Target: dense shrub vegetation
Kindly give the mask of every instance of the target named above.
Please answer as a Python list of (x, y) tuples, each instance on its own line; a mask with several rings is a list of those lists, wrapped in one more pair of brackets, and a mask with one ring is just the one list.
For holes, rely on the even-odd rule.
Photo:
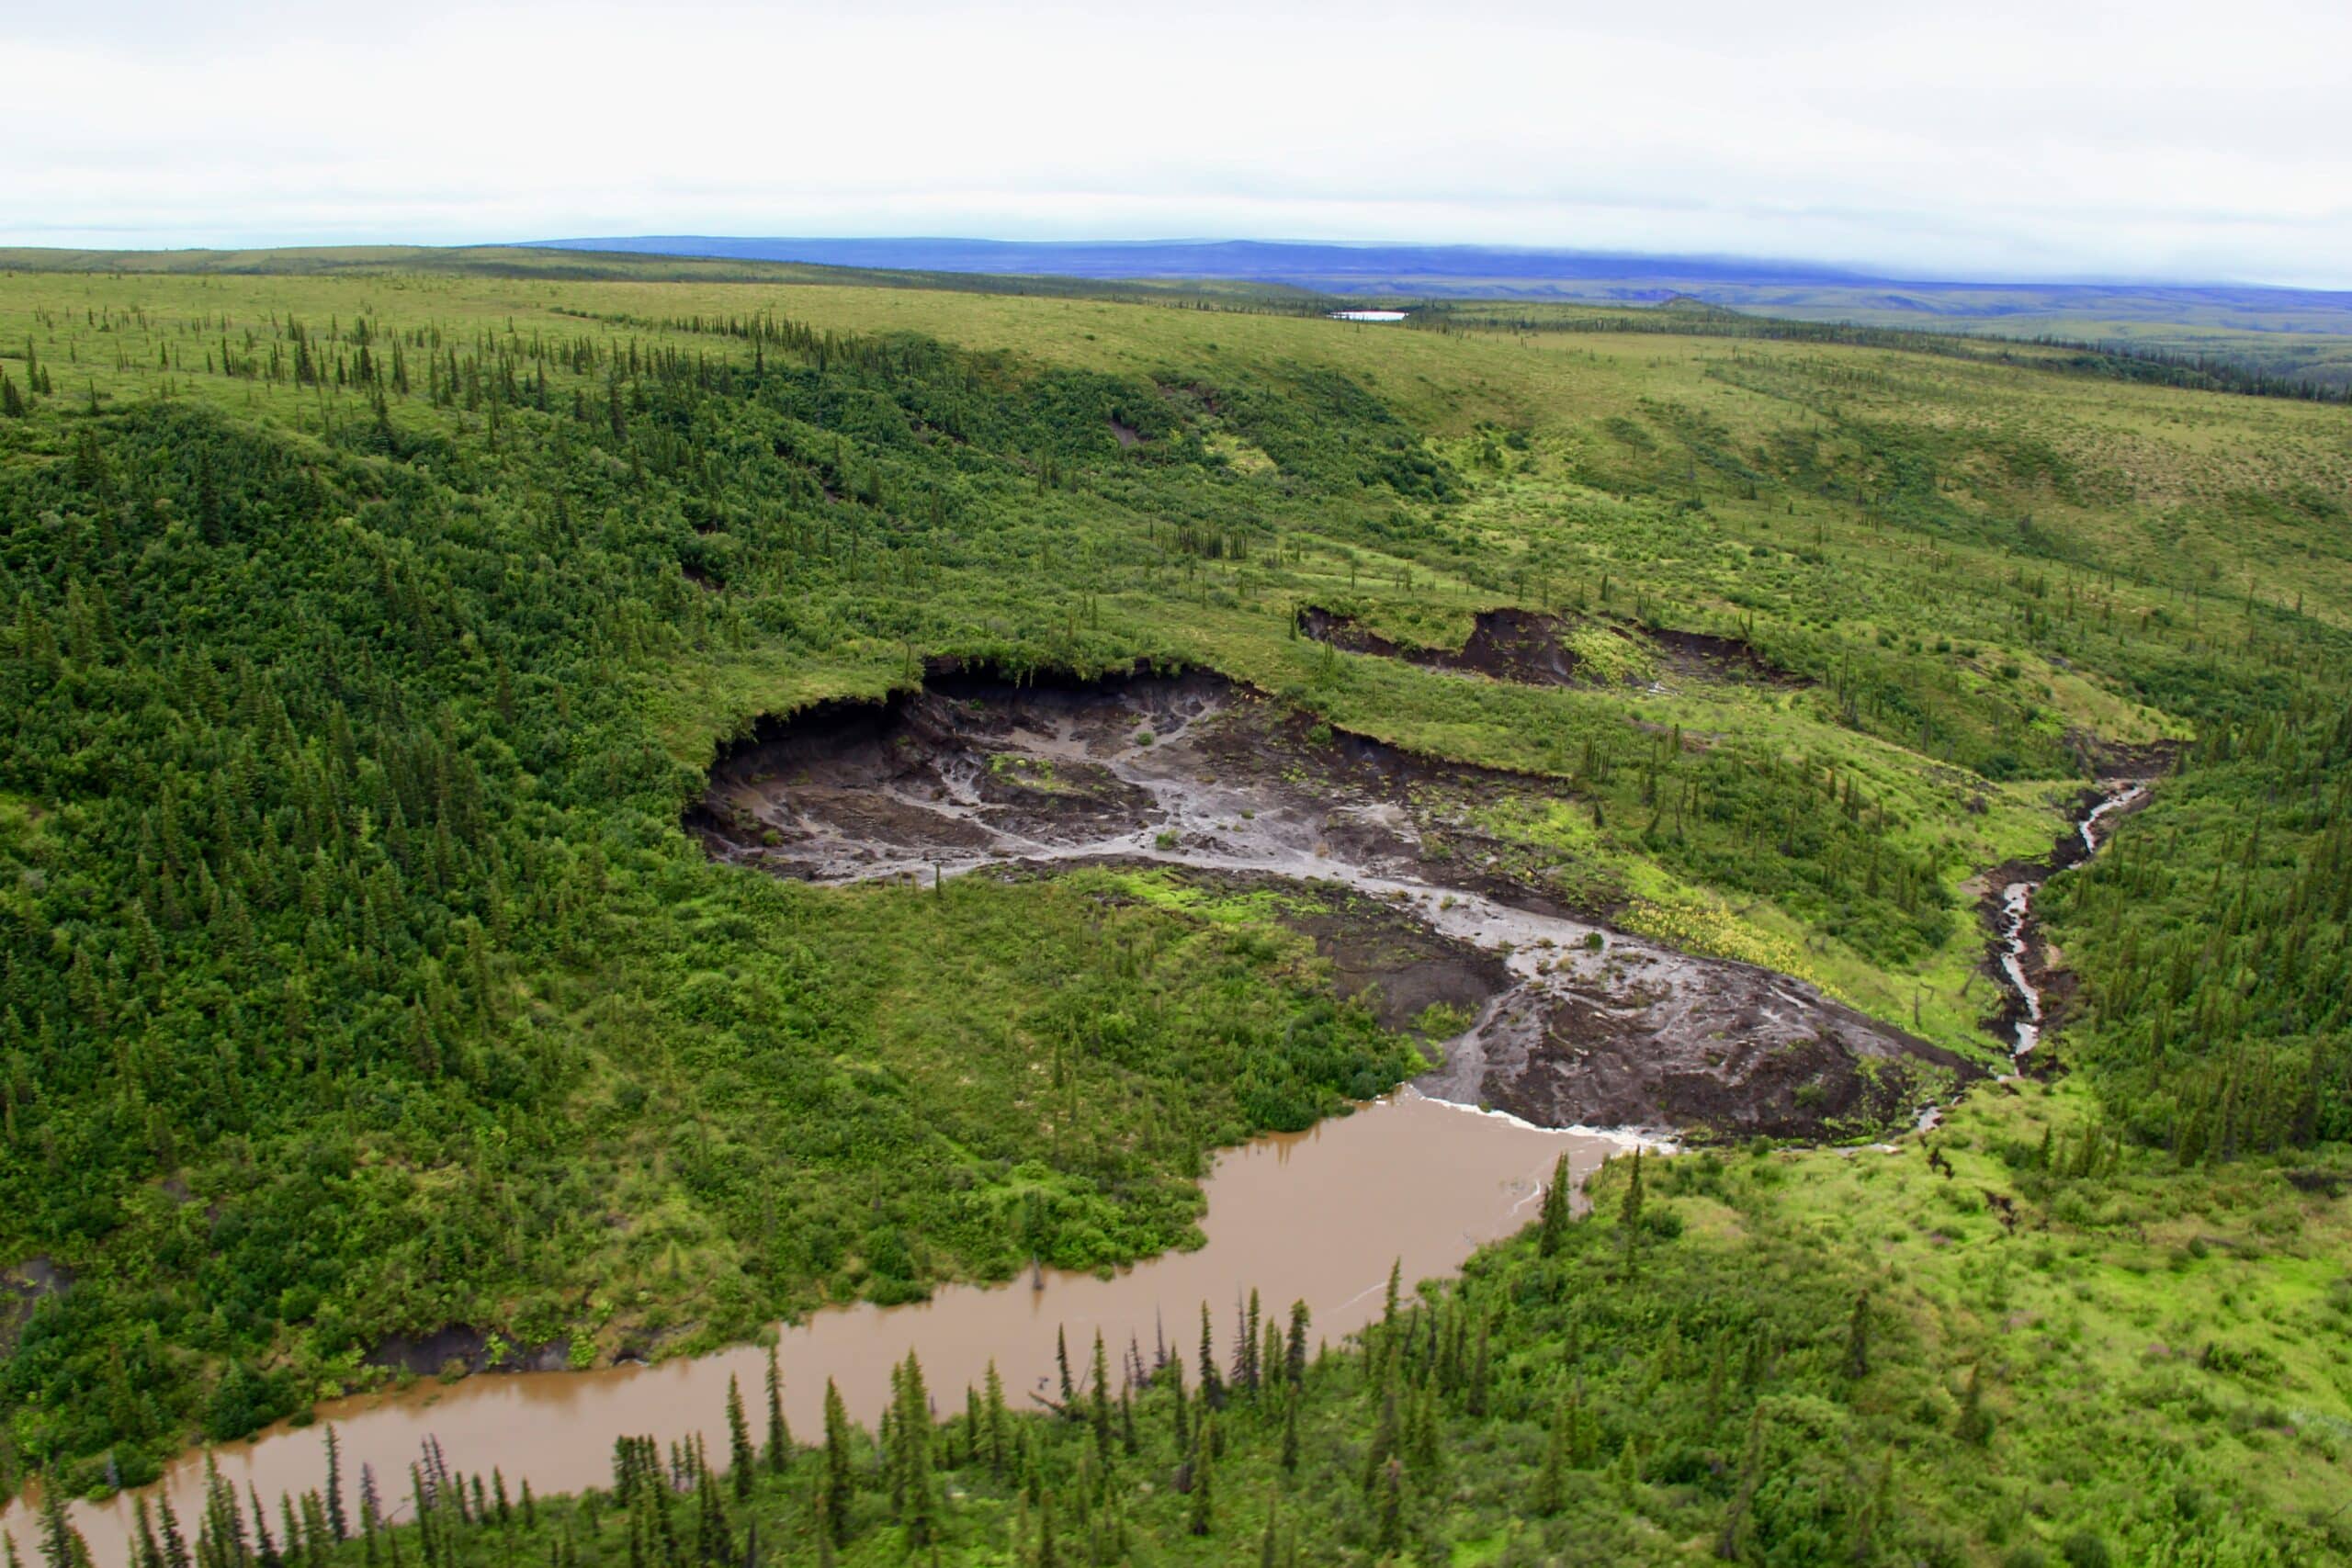
[[(1374, 333), (1307, 319), (1084, 299), (451, 275), (0, 281), (0, 1254), (27, 1280), (0, 1375), (0, 1480), (52, 1466), (69, 1490), (139, 1483), (191, 1437), (232, 1438), (371, 1377), (370, 1347), (458, 1324), (611, 1354), (707, 1348), (831, 1299), (912, 1300), (940, 1280), (1131, 1259), (1186, 1237), (1209, 1149), (1327, 1114), (1414, 1071), (1411, 1048), (1332, 994), (1302, 939), (1131, 901), (1099, 876), (848, 890), (797, 887), (709, 863), (679, 825), (717, 746), (763, 715), (911, 682), (931, 656), (1088, 674), (1144, 660), (1211, 664), (1340, 728), (1511, 773), (1513, 796), (1476, 808), (1507, 868), (1579, 907), (1799, 973), (1941, 1043), (1988, 1049), (1975, 874), (2047, 850), (2099, 760), (2135, 746), (2163, 779), (2104, 857), (2050, 884), (2044, 912), (2079, 983), (2055, 1054), (2084, 1070), (2033, 1138), (1994, 1120), (1962, 1162), (2072, 1238), (2122, 1322), (2110, 1242), (2253, 1202), (2244, 1184), (2298, 1170), (2321, 1297), (2345, 1274), (2329, 1183), (2346, 1137), (2352, 853), (2352, 485), (2340, 409), (2039, 370), (1871, 338), (1626, 332)], [(1513, 1245), (1369, 1338), (1182, 1430), (1165, 1374), (1118, 1415), (848, 1440), (843, 1551), (880, 1558), (936, 1527), (947, 1549), (1109, 1560), (1121, 1531), (1178, 1559), (1466, 1556), (1979, 1561), (2048, 1547), (2071, 1560), (2283, 1561), (2343, 1543), (2222, 1461), (2132, 1455), (2053, 1504), (2057, 1450), (1987, 1442), (1981, 1398), (2033, 1423), (2052, 1385), (1978, 1391), (2018, 1236), (1960, 1201), (1904, 1234), (1983, 1233), (1950, 1260), (1887, 1261), (1885, 1190), (1832, 1154), (1669, 1165), (1655, 1211)], [(813, 1453), (720, 1507), (627, 1472), (618, 1495), (512, 1512), (445, 1481), (407, 1551), (667, 1562), (763, 1548), (808, 1559)], [(1399, 643), (1461, 643), (1472, 610), (1513, 604), (1556, 616), (1593, 678), (1561, 688), (1462, 677), (1300, 638), (1303, 604), (1341, 605)], [(2321, 1443), (2347, 1400), (2340, 1359), (2280, 1365)], [(2195, 1392), (2186, 1433), (2276, 1431), (2258, 1405)], [(1678, 670), (1673, 632), (1737, 638), (1754, 673)], [(1852, 1229), (1792, 1216), (1781, 1170), (1844, 1190)], [(2219, 1556), (2207, 1487), (2261, 1518), (2242, 1557)], [(2216, 1381), (2263, 1369), (2217, 1337)]]

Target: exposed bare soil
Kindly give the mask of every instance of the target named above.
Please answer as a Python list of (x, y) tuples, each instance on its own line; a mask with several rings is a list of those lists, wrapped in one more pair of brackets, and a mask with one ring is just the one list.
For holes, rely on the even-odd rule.
[(1713, 681), (1744, 681), (1793, 687), (1810, 686), (1814, 682), (1772, 664), (1749, 644), (1738, 638), (1695, 632), (1653, 629), (1643, 634), (1657, 650), (1662, 669), (1682, 678)]
[(1283, 914), (1282, 922), (1313, 938), (1319, 954), (1330, 964), (1334, 985), (1341, 995), (1364, 998), (1385, 1027), (1401, 1031), (1416, 1028), (1432, 1007), (1448, 1008), (1473, 1021), (1513, 985), (1511, 971), (1503, 958), (1473, 943), (1445, 937), (1394, 906), (1333, 887), (1325, 904)]
[(1826, 1136), (1899, 1122), (1978, 1070), (1973, 1064), (1762, 969), (1685, 954), (1610, 931), (1516, 878), (1466, 818), (1475, 804), (1549, 784), (1432, 761), (1360, 737), (1317, 730), (1279, 705), (1209, 674), (1137, 675), (1089, 683), (1014, 684), (988, 675), (944, 671), (884, 705), (824, 705), (758, 729), (719, 761), (689, 823), (714, 856), (812, 881), (843, 883), (996, 870), (1023, 875), (1071, 863), (1149, 863), (1207, 880), (1279, 879), (1306, 894), (1286, 918), (1315, 939), (1342, 989), (1366, 993), (1391, 1026), (1410, 1027), (1435, 1002), (1474, 1018), (1421, 1087), (1439, 1097), (1506, 1110), (1543, 1126), (1644, 1127), (1689, 1135)]
[(490, 1358), (491, 1340), (482, 1330), (451, 1325), (427, 1335), (412, 1337), (396, 1336), (379, 1343), (368, 1355), (367, 1363), (425, 1378), (449, 1372), (564, 1371), (569, 1367), (569, 1342), (561, 1338), (536, 1348), (508, 1348), (494, 1365)]
[(1429, 668), (1462, 671), (1523, 684), (1566, 685), (1577, 683), (1579, 659), (1559, 640), (1560, 623), (1554, 617), (1513, 608), (1478, 613), (1471, 635), (1460, 650), (1399, 645), (1362, 626), (1354, 619), (1315, 607), (1300, 611), (1298, 623), (1302, 635), (1348, 650), (1399, 659)]
[(1830, 1130), (1855, 1131), (1904, 1122), (1984, 1070), (1967, 1058), (1926, 1043), (1770, 971), (1724, 962), (1695, 960), (1621, 940), (1597, 971), (1582, 965), (1527, 1000), (1508, 996), (1475, 1032), (1474, 1044), (1439, 1076), (1441, 1092), (1473, 1093), (1499, 1109), (1542, 1125), (1610, 1125), (1622, 1111), (1648, 1105), (1672, 1111), (1679, 1125), (1702, 1127), (1717, 1137), (1816, 1137)]
[[(1479, 612), (1474, 618), (1473, 630), (1461, 649), (1402, 646), (1364, 627), (1351, 617), (1312, 606), (1298, 613), (1301, 635), (1350, 651), (1398, 659), (1428, 668), (1461, 671), (1521, 684), (1562, 686), (1600, 683), (1563, 638), (1567, 623), (1556, 616), (1514, 608)], [(1808, 680), (1776, 667), (1741, 639), (1702, 633), (1620, 626), (1619, 633), (1650, 649), (1661, 675), (1683, 681), (1758, 682), (1792, 686), (1811, 685)]]
[(2073, 730), (2065, 737), (2070, 749), (2098, 780), (2149, 781), (2172, 772), (2185, 743), (2172, 739), (2136, 744), (2109, 740), (2085, 730)]

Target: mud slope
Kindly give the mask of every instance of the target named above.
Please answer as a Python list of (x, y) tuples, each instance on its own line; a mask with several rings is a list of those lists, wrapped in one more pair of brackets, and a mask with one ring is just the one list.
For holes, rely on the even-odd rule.
[[(1300, 611), (1297, 623), (1302, 636), (1350, 651), (1397, 659), (1428, 668), (1464, 671), (1521, 684), (1565, 686), (1600, 683), (1600, 677), (1584, 670), (1580, 656), (1563, 640), (1567, 623), (1554, 615), (1510, 607), (1476, 614), (1470, 636), (1460, 650), (1401, 646), (1363, 626), (1351, 617), (1312, 607)], [(1647, 650), (1661, 678), (1681, 682), (1759, 683), (1800, 687), (1813, 682), (1772, 665), (1748, 644), (1736, 638), (1703, 633), (1617, 626), (1617, 634)]]
[(1738, 638), (1698, 632), (1654, 629), (1643, 634), (1656, 650), (1662, 671), (1671, 676), (1705, 681), (1741, 681), (1796, 688), (1813, 685), (1813, 681), (1772, 664), (1747, 642)]
[(943, 675), (883, 705), (828, 705), (759, 729), (715, 766), (705, 798), (687, 819), (714, 856), (806, 880), (837, 884), (1001, 869), (1033, 874), (1064, 863), (1148, 861), (1212, 880), (1278, 878), (1311, 886), (1295, 923), (1316, 938), (1344, 989), (1374, 989), (1384, 1020), (1404, 1028), (1438, 1002), (1476, 1018), (1421, 1086), (1439, 1097), (1502, 1109), (1545, 1126), (1644, 1127), (1693, 1134), (1818, 1136), (1899, 1122), (1979, 1068), (1786, 978), (1740, 964), (1678, 953), (1579, 919), (1510, 876), (1467, 819), (1468, 807), (1537, 783), (1424, 760), (1362, 738), (1312, 730), (1281, 706), (1211, 675), (1195, 673), (1023, 686), (977, 675)]

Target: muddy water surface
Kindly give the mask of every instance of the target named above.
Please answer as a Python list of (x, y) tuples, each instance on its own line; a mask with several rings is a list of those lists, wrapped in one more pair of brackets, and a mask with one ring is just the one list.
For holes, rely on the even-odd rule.
[[(1099, 1331), (1120, 1366), (1132, 1341), (1148, 1365), (1163, 1335), (1172, 1351), (1196, 1353), (1204, 1302), (1227, 1360), (1238, 1303), (1252, 1287), (1283, 1322), (1294, 1299), (1308, 1303), (1315, 1336), (1334, 1342), (1378, 1314), (1392, 1262), (1408, 1281), (1453, 1271), (1475, 1247), (1526, 1224), (1561, 1154), (1579, 1180), (1619, 1145), (1605, 1137), (1549, 1132), (1405, 1092), (1300, 1134), (1269, 1137), (1220, 1156), (1206, 1181), (1205, 1247), (1150, 1260), (1110, 1278), (1052, 1272), (998, 1287), (952, 1287), (922, 1304), (827, 1310), (780, 1334), (788, 1422), (804, 1442), (820, 1432), (823, 1383), (834, 1379), (855, 1417), (870, 1424), (888, 1403), (890, 1368), (913, 1350), (944, 1414), (994, 1360), (1017, 1407), (1056, 1385), (1056, 1332), (1066, 1330), (1081, 1377)], [(502, 1470), (511, 1488), (527, 1478), (537, 1494), (573, 1490), (607, 1482), (614, 1437), (644, 1432), (666, 1440), (701, 1430), (714, 1451), (724, 1451), (726, 1383), (738, 1377), (754, 1413), (761, 1407), (765, 1352), (748, 1347), (704, 1358), (585, 1372), (490, 1374), (330, 1403), (316, 1414), (339, 1430), (348, 1486), (368, 1464), (388, 1496), (405, 1495), (406, 1470), (429, 1435), (459, 1472)], [(216, 1452), (224, 1477), (269, 1499), (323, 1484), (322, 1432), (282, 1427)], [(130, 1506), (78, 1506), (78, 1522), (101, 1565), (123, 1562)], [(189, 1527), (200, 1511), (201, 1456), (181, 1459), (162, 1483)], [(29, 1553), (34, 1522), (19, 1504), (5, 1518)]]

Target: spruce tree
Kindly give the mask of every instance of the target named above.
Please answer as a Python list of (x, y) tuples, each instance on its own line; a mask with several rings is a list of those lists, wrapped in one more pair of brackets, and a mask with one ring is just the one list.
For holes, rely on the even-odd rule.
[(1396, 1393), (1393, 1385), (1383, 1396), (1378, 1419), (1366, 1451), (1361, 1484), (1367, 1495), (1374, 1492), (1381, 1473), (1381, 1467), (1396, 1454), (1399, 1435), (1399, 1422)]
[[(65, 1487), (61, 1477), (51, 1473), (43, 1486), (40, 1531), (40, 1551), (46, 1568), (88, 1568), (91, 1561), (88, 1548), (66, 1512)], [(14, 1552), (14, 1537), (8, 1536), (9, 1551)]]
[(846, 1544), (854, 1484), (849, 1424), (843, 1402), (832, 1379), (828, 1378), (824, 1406), (825, 1456), (824, 1522), (827, 1533), (836, 1544)]
[(1207, 1303), (1203, 1302), (1201, 1307), (1201, 1329), (1199, 1353), (1200, 1397), (1204, 1412), (1221, 1408), (1224, 1402), (1223, 1385), (1215, 1357), (1211, 1316)]
[(1558, 1158), (1544, 1198), (1538, 1247), (1539, 1256), (1548, 1258), (1555, 1256), (1565, 1243), (1570, 1220), (1570, 1168), (1568, 1157), (1564, 1152)]
[(1546, 1447), (1535, 1490), (1533, 1512), (1547, 1517), (1558, 1513), (1565, 1504), (1571, 1438), (1569, 1404), (1565, 1394), (1557, 1404), (1547, 1435)]
[(835, 1568), (838, 1560), (830, 1508), (830, 1497), (823, 1482), (814, 1483), (809, 1501), (810, 1527), (818, 1543), (818, 1562), (820, 1568)]
[(266, 1521), (266, 1514), (258, 1494), (257, 1486), (249, 1483), (254, 1512), (253, 1523), (254, 1546), (254, 1560), (262, 1568), (283, 1568), (283, 1561)]
[[(132, 1561), (135, 1568), (164, 1568), (164, 1559), (154, 1533), (153, 1516), (146, 1496), (141, 1495), (134, 1499), (134, 1546)], [(13, 1535), (7, 1538), (9, 1568), (18, 1568)]]
[(1088, 1411), (1094, 1436), (1097, 1454), (1106, 1470), (1111, 1462), (1113, 1438), (1108, 1384), (1107, 1355), (1103, 1338), (1099, 1329), (1095, 1337), (1090, 1379)]
[(348, 1539), (349, 1529), (340, 1468), (340, 1443), (336, 1429), (331, 1423), (327, 1427), (324, 1436), (327, 1461), (325, 1488), (323, 1499), (325, 1513), (334, 1540), (339, 1543)]
[(162, 1537), (164, 1568), (192, 1568), (192, 1560), (175, 1511), (167, 1493), (158, 1496), (158, 1517)]
[(1464, 1404), (1466, 1413), (1473, 1416), (1486, 1416), (1490, 1375), (1490, 1322), (1482, 1315), (1478, 1326), (1475, 1352), (1468, 1375)]
[(1752, 1499), (1760, 1483), (1763, 1444), (1763, 1416), (1760, 1409), (1751, 1414), (1747, 1439), (1733, 1497), (1717, 1537), (1716, 1554), (1723, 1561), (1736, 1562), (1745, 1559), (1750, 1532)]
[(896, 1482), (901, 1517), (906, 1527), (910, 1544), (917, 1547), (931, 1543), (935, 1528), (933, 1469), (933, 1432), (924, 1379), (916, 1355), (910, 1350), (898, 1378), (899, 1394), (893, 1423)]
[(751, 1495), (757, 1461), (738, 1379), (730, 1374), (728, 1386), (726, 1411), (729, 1435), (729, 1477), (738, 1500), (748, 1499)]
[(1059, 1557), (1055, 1537), (1052, 1498), (1050, 1493), (1040, 1499), (1038, 1542), (1035, 1561), (1036, 1568), (1059, 1568)]
[(1001, 1378), (992, 1358), (986, 1369), (986, 1404), (988, 1449), (991, 1472), (1001, 1480), (1006, 1472), (1009, 1418)]
[(766, 1358), (765, 1389), (767, 1403), (767, 1425), (764, 1458), (767, 1470), (774, 1474), (783, 1474), (790, 1459), (791, 1439), (782, 1404), (782, 1381), (777, 1348), (773, 1344), (768, 1347)]

